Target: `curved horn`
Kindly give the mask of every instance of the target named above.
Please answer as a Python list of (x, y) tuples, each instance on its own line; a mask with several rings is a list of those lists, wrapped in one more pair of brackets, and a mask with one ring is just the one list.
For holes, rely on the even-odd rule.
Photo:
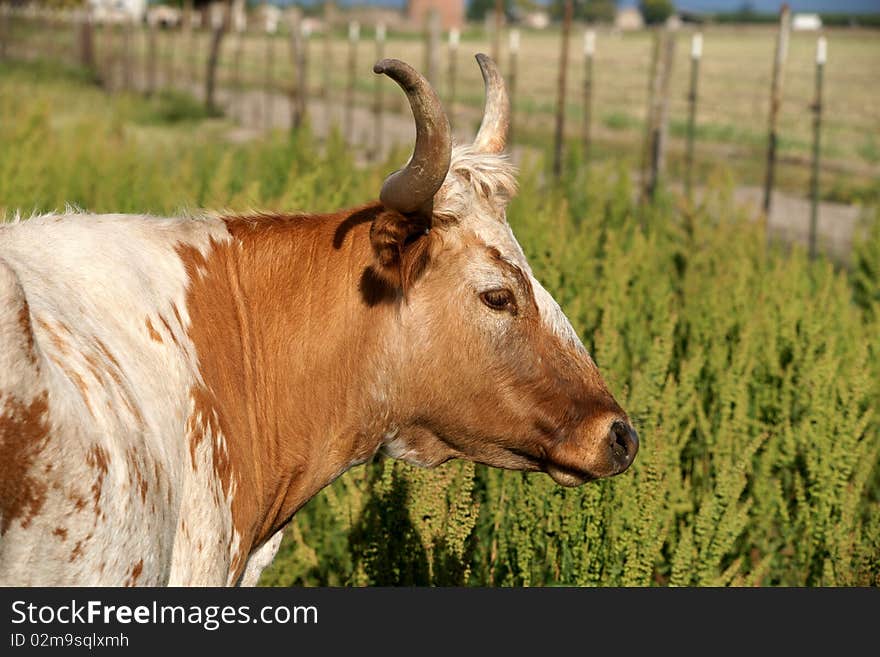
[(407, 96), (414, 116), (416, 127), (416, 140), (412, 157), (406, 166), (387, 177), (380, 192), (380, 199), (384, 206), (405, 214), (423, 209), (431, 200), (442, 184), (449, 169), (451, 157), (451, 131), (448, 119), (436, 94), (426, 79), (406, 63), (396, 59), (383, 59), (375, 64), (373, 69), (376, 74), (386, 74), (400, 86)]
[(494, 61), (483, 53), (475, 55), (484, 81), (486, 97), (483, 118), (473, 146), (477, 152), (492, 153), (501, 153), (505, 148), (510, 122), (510, 103), (504, 81)]

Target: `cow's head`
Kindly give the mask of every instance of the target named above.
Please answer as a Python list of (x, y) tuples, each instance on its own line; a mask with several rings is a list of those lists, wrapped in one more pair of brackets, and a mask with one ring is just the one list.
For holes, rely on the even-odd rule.
[(625, 471), (634, 460), (639, 440), (627, 417), (608, 390), (596, 366), (555, 300), (536, 280), (506, 220), (506, 206), (515, 191), (514, 169), (503, 152), (509, 124), (509, 102), (503, 81), (491, 59), (478, 54), (487, 94), (483, 120), (473, 145), (452, 148), (450, 126), (438, 98), (425, 79), (401, 60), (381, 60), (373, 69), (394, 79), (407, 94), (416, 120), (417, 140), (410, 163), (387, 178), (380, 195), (384, 209), (373, 222), (370, 235), (376, 258), (370, 276), (396, 291), (401, 301), (385, 354), (395, 369), (394, 422), (385, 444), (386, 453), (423, 465), (434, 465), (456, 456), (509, 469), (546, 471), (558, 483), (571, 486)]

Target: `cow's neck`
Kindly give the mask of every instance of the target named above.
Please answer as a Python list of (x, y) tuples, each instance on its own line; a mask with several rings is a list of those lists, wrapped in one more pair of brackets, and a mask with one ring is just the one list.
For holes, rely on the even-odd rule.
[(189, 334), (195, 347), (203, 385), (194, 390), (195, 416), (205, 422), (216, 416), (212, 434), (222, 434), (229, 456), (227, 464), (222, 457), (223, 445), (215, 444), (214, 468), (231, 495), (233, 523), (239, 535), (243, 555), (234, 555), (233, 570), (242, 568), (247, 551), (279, 529), (299, 507), (349, 466), (370, 457), (380, 447), (384, 410), (380, 385), (382, 344), (388, 333), (381, 328), (393, 307), (388, 294), (372, 289), (367, 270), (372, 256), (369, 241), (369, 224), (378, 207), (369, 207), (327, 216), (238, 218), (226, 219), (231, 238), (227, 243), (215, 244), (206, 257), (193, 250), (180, 252), (191, 278), (188, 294)]

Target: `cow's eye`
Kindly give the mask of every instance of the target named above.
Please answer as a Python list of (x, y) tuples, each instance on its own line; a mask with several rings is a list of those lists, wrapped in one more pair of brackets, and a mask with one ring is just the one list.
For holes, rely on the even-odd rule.
[(514, 314), (516, 313), (516, 307), (514, 295), (510, 290), (503, 288), (486, 291), (480, 294), (481, 301), (491, 309), (499, 311), (508, 311)]

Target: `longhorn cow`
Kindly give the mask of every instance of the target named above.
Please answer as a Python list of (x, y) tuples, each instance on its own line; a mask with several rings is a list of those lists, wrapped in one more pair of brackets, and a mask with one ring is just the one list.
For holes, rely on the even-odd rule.
[(503, 81), (491, 59), (477, 55), (487, 94), (483, 120), (473, 144), (453, 147), (448, 120), (434, 91), (422, 76), (400, 60), (382, 59), (373, 69), (396, 80), (409, 99), (416, 125), (416, 143), (409, 164), (386, 179), (377, 202), (328, 214), (157, 217), (136, 215), (48, 214), (0, 226), (0, 584), (14, 585), (253, 585), (278, 548), (283, 530), (297, 510), (344, 471), (381, 453), (429, 468), (456, 457), (514, 470), (543, 471), (565, 487), (620, 473), (630, 467), (639, 446), (636, 433), (557, 303), (535, 278), (506, 220), (506, 206), (515, 192), (515, 171), (504, 152), (510, 109)]

